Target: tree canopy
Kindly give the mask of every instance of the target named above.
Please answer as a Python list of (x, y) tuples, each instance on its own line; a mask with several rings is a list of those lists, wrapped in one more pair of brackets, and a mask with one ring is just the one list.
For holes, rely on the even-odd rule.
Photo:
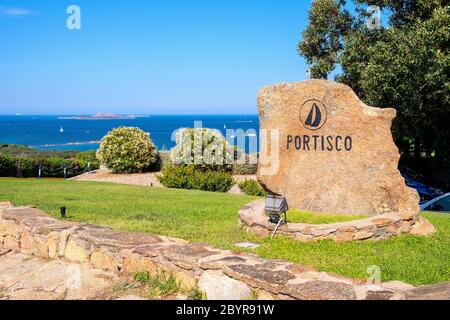
[[(393, 128), (395, 140), (402, 153), (402, 160), (418, 167), (446, 183), (450, 183), (450, 58), (449, 54), (450, 34), (450, 6), (443, 0), (352, 0), (357, 9), (352, 15), (346, 8), (346, 0), (314, 0), (309, 13), (309, 25), (303, 33), (298, 47), (300, 52), (311, 66), (311, 74), (313, 78), (326, 78), (339, 64), (343, 70), (335, 79), (352, 87), (362, 100), (371, 105), (378, 107), (393, 107), (399, 112)], [(389, 15), (389, 19), (378, 29), (368, 28), (365, 23), (368, 15), (366, 9), (368, 5), (377, 5)]]

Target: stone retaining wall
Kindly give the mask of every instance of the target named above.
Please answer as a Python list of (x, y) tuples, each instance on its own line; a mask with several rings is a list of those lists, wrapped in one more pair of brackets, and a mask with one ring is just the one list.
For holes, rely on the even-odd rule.
[(111, 271), (118, 274), (125, 274), (140, 271), (156, 272), (159, 268), (173, 273), (186, 288), (199, 286), (206, 294), (209, 299), (247, 299), (256, 292), (259, 299), (350, 299), (403, 299), (414, 287), (396, 282), (372, 285), (328, 273), (321, 272), (311, 268), (277, 260), (266, 260), (253, 255), (218, 249), (204, 244), (191, 244), (183, 240), (149, 234), (122, 232), (115, 232), (109, 228), (58, 220), (50, 217), (43, 211), (33, 208), (15, 208), (5, 203), (0, 205), (0, 256), (11, 250), (48, 259), (66, 259), (70, 261), (89, 264), (97, 268)]
[[(279, 228), (277, 234), (285, 235), (300, 241), (317, 241), (326, 239), (330, 239), (339, 242), (343, 242), (367, 240), (383, 240), (400, 234), (407, 233), (418, 235), (428, 235), (433, 233), (437, 230), (424, 218), (420, 217), (418, 213), (404, 212), (406, 213), (389, 213), (365, 219), (340, 223), (316, 225), (308, 224), (290, 223)], [(265, 204), (263, 200), (257, 200), (239, 210), (239, 223), (251, 233), (260, 236), (268, 237), (272, 234), (276, 227), (276, 225), (269, 222), (264, 210)]]

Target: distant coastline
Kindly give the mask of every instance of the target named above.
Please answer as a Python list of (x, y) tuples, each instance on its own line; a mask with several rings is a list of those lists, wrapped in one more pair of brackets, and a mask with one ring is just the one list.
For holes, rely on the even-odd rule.
[(150, 117), (148, 116), (127, 115), (118, 115), (111, 113), (97, 113), (91, 116), (61, 116), (57, 118), (59, 119), (66, 120), (70, 119), (71, 120), (113, 120), (115, 119), (120, 120), (133, 119)]
[(35, 146), (28, 146), (31, 147), (52, 147), (69, 146), (88, 145), (99, 144), (102, 142), (100, 141), (87, 141), (85, 142), (71, 142), (56, 144), (46, 144)]
[(0, 115), (0, 144), (17, 144), (26, 145), (36, 150), (43, 150), (82, 151), (98, 149), (100, 141), (111, 129), (121, 126), (131, 126), (138, 127), (146, 132), (150, 133), (152, 141), (160, 150), (173, 148), (175, 144), (173, 137), (173, 133), (180, 128), (193, 128), (198, 121), (202, 121), (202, 127), (216, 129), (226, 136), (226, 130), (242, 130), (253, 137), (259, 132), (259, 120), (257, 115), (153, 115), (147, 116), (133, 115), (97, 114), (93, 116), (67, 115), (28, 115), (16, 116)]

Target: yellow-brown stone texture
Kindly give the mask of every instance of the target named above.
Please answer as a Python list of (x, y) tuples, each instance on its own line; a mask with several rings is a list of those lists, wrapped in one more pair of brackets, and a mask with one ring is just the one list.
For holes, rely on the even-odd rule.
[[(206, 294), (209, 299), (247, 299), (253, 290), (261, 294), (260, 299), (300, 299), (304, 300), (319, 299), (352, 300), (375, 299), (402, 299), (409, 295), (415, 298), (423, 292), (427, 295), (433, 294), (436, 299), (449, 297), (450, 283), (439, 285), (437, 293), (434, 288), (418, 288), (419, 292), (411, 291), (412, 287), (407, 285), (386, 288), (383, 283), (376, 285), (351, 279), (280, 260), (267, 260), (254, 255), (215, 248), (205, 244), (192, 244), (182, 240), (142, 233), (116, 232), (109, 228), (54, 219), (39, 209), (27, 208), (9, 208), (0, 206), (0, 235), (0, 292), (5, 292), (7, 298), (38, 299), (90, 299), (99, 297), (97, 289), (105, 289), (112, 281), (103, 281), (107, 275), (111, 280), (129, 272), (146, 271), (155, 274), (160, 270), (170, 273), (188, 290), (198, 285)], [(67, 288), (62, 283), (68, 276), (65, 268), (69, 265), (80, 271), (82, 282), (75, 289)], [(15, 294), (10, 294), (17, 284), (29, 290), (22, 290)], [(30, 254), (40, 259), (21, 258)], [(29, 273), (30, 263), (37, 264), (31, 267), (35, 272)], [(12, 272), (20, 277), (11, 277)], [(338, 231), (338, 226), (331, 228)]]
[(372, 216), (390, 212), (419, 212), (419, 197), (416, 191), (407, 187), (398, 169), (399, 152), (392, 138), (391, 126), (397, 112), (391, 108), (381, 109), (368, 106), (359, 99), (350, 87), (326, 80), (312, 80), (303, 82), (274, 85), (260, 89), (258, 103), (261, 129), (269, 129), (268, 145), (262, 144), (262, 154), (269, 154), (274, 147), (269, 135), (279, 129), (280, 136), (279, 161), (279, 170), (268, 176), (264, 171), (264, 165), (260, 165), (258, 179), (269, 191), (286, 197), (290, 207), (309, 211), (342, 214), (367, 214)]

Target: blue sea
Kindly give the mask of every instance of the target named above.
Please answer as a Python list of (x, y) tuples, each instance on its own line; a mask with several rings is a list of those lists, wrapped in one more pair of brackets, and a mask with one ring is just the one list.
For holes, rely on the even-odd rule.
[(159, 149), (171, 149), (176, 144), (172, 140), (172, 133), (176, 130), (182, 128), (194, 128), (194, 121), (202, 121), (202, 127), (218, 129), (225, 135), (226, 129), (242, 129), (246, 131), (250, 129), (259, 130), (259, 121), (257, 115), (161, 115), (135, 118), (131, 119), (103, 119), (99, 120), (85, 119), (66, 119), (71, 116), (8, 115), (4, 116), (0, 115), (0, 143), (28, 145), (33, 148), (43, 150), (94, 150), (98, 148), (98, 143), (111, 129), (121, 126), (130, 126), (137, 127), (151, 134), (151, 138)]

